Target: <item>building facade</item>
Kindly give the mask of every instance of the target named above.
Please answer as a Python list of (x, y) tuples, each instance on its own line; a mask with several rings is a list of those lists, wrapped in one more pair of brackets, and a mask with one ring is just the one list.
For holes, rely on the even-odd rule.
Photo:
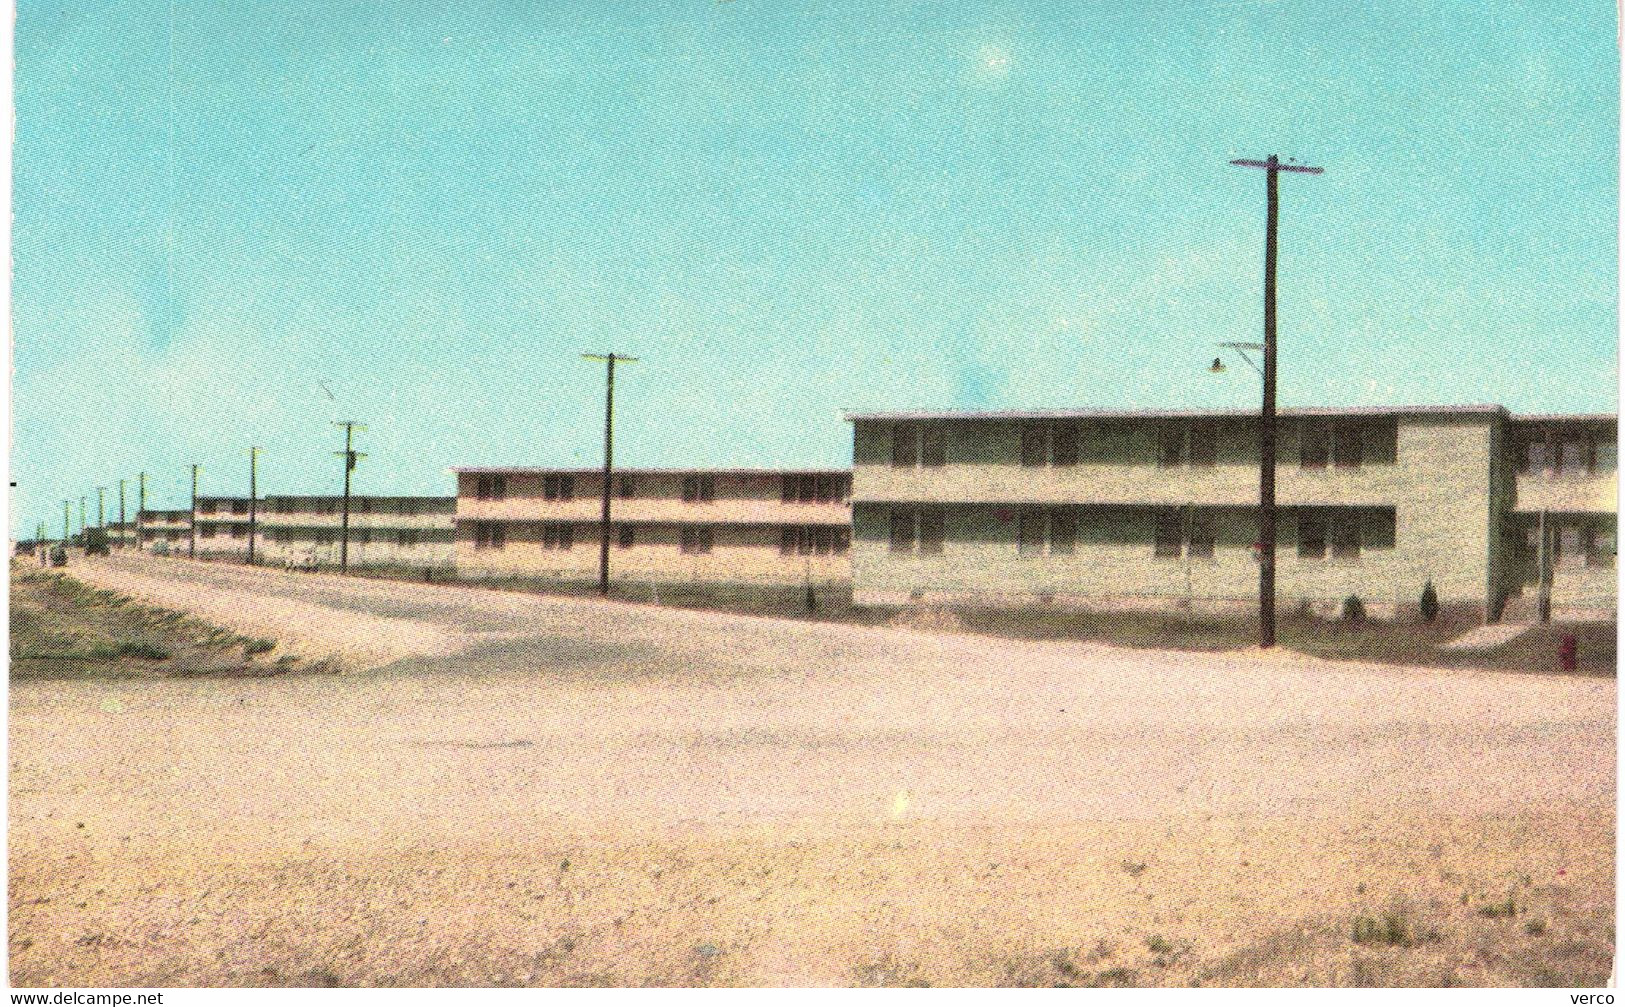
[[(455, 502), (451, 497), (401, 496), (351, 496), (347, 553), (350, 567), (394, 567), (449, 569), (452, 563)], [(272, 495), (259, 500), (254, 509), (253, 521), (256, 561), (273, 565), (338, 566), (342, 557), (343, 497)], [(248, 498), (199, 496), (194, 520), (197, 531), (197, 553), (200, 558), (246, 559), (251, 525)]]
[[(611, 500), (611, 569), (618, 582), (722, 582), (780, 584), (845, 582), (849, 577), (850, 473), (844, 470), (638, 469), (615, 472)], [(600, 566), (602, 470), (510, 468), (456, 468), (458, 491), (456, 509), (456, 563), (459, 576), (532, 578), (563, 581), (594, 580)]]
[(189, 541), (192, 511), (183, 510), (143, 510), (138, 513), (136, 522), (139, 547), (144, 551), (152, 551), (162, 542), (164, 548), (172, 553), (179, 547), (184, 548)]
[[(1256, 602), (1257, 585), (1258, 428), (1254, 413), (1062, 410), (1000, 413), (867, 413), (848, 416), (854, 425), (852, 584), (857, 604), (891, 605), (922, 601), (956, 604), (1239, 609)], [(1544, 556), (1554, 611), (1576, 617), (1614, 613), (1615, 417), (1513, 417), (1499, 406), (1283, 410), (1278, 427), (1277, 599), (1279, 608), (1335, 611), (1352, 594), (1376, 614), (1411, 613), (1430, 579), (1443, 602), (1497, 618), (1506, 604), (1517, 614), (1540, 582), (1538, 552)], [(1544, 512), (1548, 549), (1540, 550), (1538, 525)]]

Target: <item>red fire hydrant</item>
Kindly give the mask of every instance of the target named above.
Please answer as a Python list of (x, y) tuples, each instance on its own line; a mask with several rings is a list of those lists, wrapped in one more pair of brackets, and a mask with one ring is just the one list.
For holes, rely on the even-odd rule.
[(1577, 664), (1577, 640), (1573, 634), (1567, 634), (1562, 637), (1558, 650), (1558, 656), (1561, 669), (1566, 672), (1572, 672), (1576, 670)]

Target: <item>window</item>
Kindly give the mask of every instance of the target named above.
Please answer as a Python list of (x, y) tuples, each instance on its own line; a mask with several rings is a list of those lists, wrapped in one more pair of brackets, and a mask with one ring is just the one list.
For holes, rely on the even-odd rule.
[(1546, 441), (1542, 438), (1527, 442), (1520, 459), (1520, 472), (1537, 475), (1543, 473), (1549, 466), (1549, 458)]
[(694, 502), (712, 502), (715, 498), (715, 480), (713, 476), (707, 475), (697, 475), (684, 478), (683, 497), (685, 501)]
[(800, 537), (800, 528), (786, 526), (781, 529), (781, 545), (780, 549), (781, 555), (793, 555), (797, 553)]
[(799, 502), (806, 503), (816, 502), (817, 497), (817, 488), (818, 480), (815, 475), (807, 474), (798, 477), (797, 498)]
[(366, 529), (357, 529), (350, 532), (350, 540), (357, 545), (366, 545), (370, 544), (370, 531)]
[(273, 540), (279, 543), (287, 543), (292, 541), (292, 534), (290, 530), (286, 529), (279, 529), (273, 532)]
[(1326, 523), (1323, 515), (1300, 511), (1298, 515), (1298, 554), (1300, 558), (1319, 559), (1326, 556)]
[(1154, 556), (1161, 558), (1178, 558), (1181, 554), (1183, 530), (1180, 510), (1164, 509), (1156, 512), (1154, 539)]
[(1190, 512), (1189, 527), (1189, 538), (1187, 556), (1192, 559), (1210, 559), (1214, 556), (1217, 524), (1216, 515), (1210, 511), (1197, 510)]
[(914, 467), (918, 459), (917, 438), (916, 429), (910, 424), (897, 424), (892, 427), (892, 466), (897, 467)]
[(1327, 426), (1320, 422), (1310, 421), (1303, 424), (1300, 429), (1300, 466), (1305, 469), (1325, 469), (1328, 463), (1330, 434)]
[(232, 501), (231, 512), (235, 515), (242, 515), (248, 513), (248, 503), (246, 500)]
[(934, 555), (941, 554), (944, 548), (945, 530), (944, 513), (939, 509), (922, 509), (919, 514), (919, 552), (923, 555)]
[(290, 499), (284, 498), (274, 498), (272, 502), (274, 512), (281, 514), (288, 514), (293, 512), (293, 503)]
[(1336, 516), (1331, 523), (1331, 554), (1334, 559), (1358, 559), (1361, 553), (1362, 541), (1362, 516), (1360, 512), (1345, 512)]
[(940, 424), (928, 424), (921, 428), (921, 465), (928, 467), (942, 467), (946, 462), (945, 428)]
[(200, 525), (200, 536), (206, 538), (211, 538), (215, 536), (216, 528), (213, 524), (208, 525)]
[(833, 538), (833, 529), (827, 526), (819, 526), (812, 529), (815, 546), (814, 550), (817, 555), (828, 555), (832, 552)]
[(810, 555), (814, 552), (815, 538), (814, 532), (812, 528), (801, 528), (798, 538), (798, 553), (802, 555)]
[(395, 532), (396, 543), (398, 546), (407, 547), (415, 546), (419, 544), (419, 534), (417, 530), (400, 529)]
[(1590, 445), (1583, 437), (1569, 435), (1558, 446), (1558, 473), (1563, 476), (1577, 476), (1587, 474), (1591, 468)]
[(475, 524), (475, 549), (502, 549), (505, 544), (505, 529), (502, 524), (481, 522)]
[(573, 548), (574, 536), (574, 526), (570, 524), (562, 524), (551, 523), (542, 525), (542, 544), (544, 549), (555, 550), (569, 550)]
[(1189, 433), (1189, 462), (1190, 466), (1212, 467), (1216, 460), (1216, 432), (1213, 423), (1199, 422), (1191, 425)]
[(1164, 423), (1159, 430), (1158, 465), (1166, 467), (1178, 466), (1182, 463), (1185, 437), (1185, 430), (1183, 424), (1173, 423)]
[(618, 496), (622, 499), (633, 499), (636, 495), (636, 482), (634, 477), (629, 475), (621, 475), (618, 481)]
[(482, 475), (477, 478), (476, 494), (478, 499), (485, 500), (500, 500), (505, 499), (506, 491), (506, 477), (502, 475)]
[(1586, 566), (1610, 568), (1614, 566), (1617, 547), (1616, 533), (1614, 529), (1606, 528), (1592, 528), (1588, 537), (1586, 559)]
[(1075, 552), (1076, 540), (1076, 516), (1072, 511), (1060, 510), (1051, 512), (1050, 517), (1050, 551), (1052, 555), (1070, 555)]
[(231, 525), (230, 532), (232, 538), (242, 538), (246, 536), (246, 525)]
[(1612, 439), (1600, 438), (1593, 442), (1593, 473), (1613, 473), (1617, 467), (1617, 441)]
[(1334, 447), (1334, 467), (1339, 468), (1360, 468), (1363, 462), (1363, 439), (1361, 427), (1350, 424), (1337, 426)]
[(683, 527), (680, 532), (680, 552), (694, 554), (706, 554), (712, 552), (713, 542), (713, 536), (712, 529), (707, 527)]
[(1585, 558), (1585, 552), (1582, 548), (1582, 529), (1576, 525), (1567, 525), (1559, 528), (1555, 541), (1554, 564), (1568, 566), (1581, 564)]
[(403, 516), (414, 516), (418, 513), (417, 501), (409, 499), (400, 499), (397, 508), (399, 514)]
[(206, 514), (215, 514), (217, 505), (215, 501), (201, 501), (198, 506), (199, 513)]
[(845, 554), (849, 550), (850, 544), (850, 529), (843, 526), (838, 526), (833, 529), (833, 539), (832, 546), (834, 554), (839, 555)]
[(1027, 510), (1020, 513), (1018, 535), (1018, 553), (1024, 555), (1041, 555), (1045, 552), (1046, 529), (1046, 515), (1040, 510)]
[(550, 501), (568, 501), (574, 499), (574, 475), (546, 475), (543, 480), (543, 498)]
[(331, 499), (327, 499), (319, 502), (318, 508), (318, 512), (325, 515), (331, 515), (338, 513), (339, 501)]
[(1042, 426), (1027, 426), (1022, 429), (1021, 440), (1021, 464), (1026, 467), (1043, 467), (1047, 464), (1048, 444), (1048, 430)]
[(1077, 425), (1061, 424), (1052, 428), (1052, 464), (1058, 467), (1069, 467), (1078, 465), (1080, 440)]
[(319, 531), (314, 538), (317, 545), (330, 545), (334, 544), (335, 538), (333, 533), (329, 531)]
[(631, 549), (635, 544), (635, 526), (629, 525), (621, 525), (618, 529), (618, 535), (617, 544), (619, 549)]
[(372, 509), (372, 502), (371, 498), (365, 497), (353, 497), (352, 502), (355, 510), (359, 513), (370, 513)]
[(894, 553), (913, 552), (915, 545), (915, 516), (912, 510), (891, 510), (890, 515), (890, 551)]
[(838, 493), (839, 489), (838, 485), (839, 479), (833, 476), (818, 476), (815, 480), (815, 497), (817, 502), (826, 503), (839, 499)]

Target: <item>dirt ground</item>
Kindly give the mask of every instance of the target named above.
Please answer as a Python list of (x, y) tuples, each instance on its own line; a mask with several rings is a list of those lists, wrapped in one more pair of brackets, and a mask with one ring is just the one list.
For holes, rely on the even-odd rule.
[(17, 986), (741, 984), (928, 985), (1599, 985), (1613, 968), (1614, 680), (1396, 668), (1273, 655), (1164, 652), (763, 619), (461, 589), (117, 557), (68, 570), (87, 581), (202, 614), (237, 633), (296, 635), (311, 658), (348, 654), (351, 673), (244, 679), (22, 681), (11, 687), (10, 975)]

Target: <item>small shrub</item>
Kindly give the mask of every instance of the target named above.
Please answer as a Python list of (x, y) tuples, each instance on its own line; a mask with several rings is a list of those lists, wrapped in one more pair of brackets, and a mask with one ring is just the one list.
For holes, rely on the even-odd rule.
[(1437, 593), (1432, 580), (1428, 579), (1424, 586), (1419, 603), (1419, 612), (1424, 622), (1433, 622), (1439, 614), (1439, 603)]
[(1537, 919), (1528, 921), (1524, 927), (1525, 933), (1532, 936), (1541, 936), (1545, 934), (1547, 930), (1547, 925), (1544, 920)]
[(1398, 913), (1390, 912), (1379, 917), (1357, 917), (1353, 924), (1351, 936), (1356, 945), (1411, 947), (1418, 943), (1417, 936), (1406, 919)]
[(261, 638), (247, 640), (243, 645), (245, 656), (250, 657), (271, 651), (276, 645), (273, 640)]
[(126, 641), (119, 644), (117, 650), (121, 656), (134, 657), (149, 660), (166, 660), (171, 657), (171, 653), (163, 647), (151, 643), (135, 641)]
[(1483, 905), (1478, 908), (1478, 914), (1487, 918), (1509, 918), (1516, 915), (1517, 909), (1514, 898), (1509, 894), (1504, 901)]
[(1355, 623), (1362, 622), (1366, 619), (1366, 612), (1363, 603), (1359, 597), (1351, 594), (1344, 600), (1342, 610), (1342, 619), (1346, 622), (1351, 622)]
[(1138, 862), (1125, 860), (1120, 864), (1123, 871), (1133, 877), (1137, 877), (1147, 869), (1147, 864), (1143, 862)]
[(1163, 938), (1157, 935), (1151, 935), (1146, 938), (1146, 945), (1149, 951), (1155, 954), (1162, 955), (1171, 954), (1174, 950), (1173, 945)]

